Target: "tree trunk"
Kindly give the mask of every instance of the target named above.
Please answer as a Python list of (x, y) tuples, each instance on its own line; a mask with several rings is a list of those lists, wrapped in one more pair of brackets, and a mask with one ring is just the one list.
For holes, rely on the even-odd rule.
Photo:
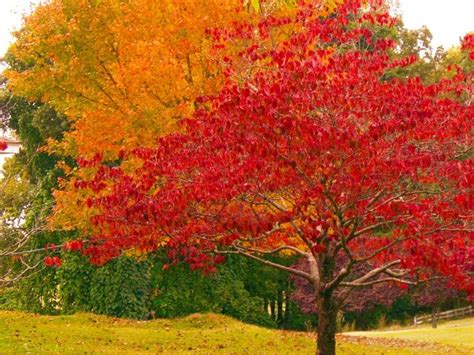
[(277, 310), (278, 314), (277, 318), (277, 322), (279, 326), (283, 323), (283, 299), (282, 290), (278, 290), (277, 293)]
[(336, 327), (337, 309), (335, 305), (331, 294), (327, 295), (317, 297), (318, 315), (317, 338), (317, 349), (316, 354), (321, 355), (335, 355), (336, 349), (336, 343), (335, 339), (336, 331)]
[(290, 318), (291, 314), (290, 305), (290, 301), (289, 297), (288, 286), (287, 289), (285, 293), (285, 321), (288, 322)]
[(272, 299), (270, 302), (270, 308), (271, 314), (271, 318), (276, 321), (275, 306), (275, 300)]

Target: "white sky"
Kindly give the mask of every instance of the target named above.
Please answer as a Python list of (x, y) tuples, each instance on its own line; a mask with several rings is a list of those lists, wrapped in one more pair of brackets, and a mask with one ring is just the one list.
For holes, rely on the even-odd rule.
[[(426, 24), (434, 36), (433, 43), (434, 46), (442, 45), (447, 48), (459, 43), (459, 38), (469, 31), (474, 31), (474, 0), (399, 0), (402, 14), (405, 23), (408, 28), (418, 28)], [(0, 0), (0, 57), (5, 53), (12, 39), (10, 32), (21, 25), (22, 14), (29, 11), (31, 4), (38, 4), (41, 0)]]
[(0, 0), (0, 57), (3, 56), (8, 47), (12, 40), (11, 31), (16, 29), (21, 26), (22, 19), (22, 15), (29, 12), (31, 4), (37, 4), (41, 1), (37, 0)]
[(408, 28), (413, 29), (426, 25), (433, 34), (433, 48), (442, 45), (446, 48), (459, 44), (459, 39), (469, 32), (474, 31), (474, 0), (399, 0), (401, 13), (405, 24)]

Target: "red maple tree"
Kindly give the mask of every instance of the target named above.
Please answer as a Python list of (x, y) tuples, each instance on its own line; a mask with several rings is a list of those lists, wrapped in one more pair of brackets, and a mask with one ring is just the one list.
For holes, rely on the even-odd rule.
[[(166, 246), (171, 260), (185, 260), (193, 268), (210, 270), (229, 253), (239, 254), (306, 279), (314, 285), (318, 314), (317, 345), (319, 354), (335, 354), (336, 312), (341, 305), (333, 294), (386, 282), (411, 284), (424, 279), (433, 271), (450, 277), (459, 288), (474, 291), (471, 272), (474, 254), (472, 219), (474, 172), (472, 158), (473, 117), (472, 88), (466, 73), (454, 68), (450, 78), (427, 86), (418, 78), (397, 79), (390, 76), (392, 68), (410, 65), (418, 58), (391, 59), (397, 44), (387, 35), (395, 20), (375, 6), (368, 7), (364, 1), (346, 0), (328, 17), (318, 16), (318, 5), (301, 5), (295, 17), (266, 17), (256, 24), (237, 25), (233, 30), (210, 31), (220, 46), (237, 37), (250, 43), (238, 64), (228, 60), (227, 83), (218, 95), (199, 99), (196, 115), (182, 122), (182, 131), (160, 139), (156, 148), (123, 152), (143, 159), (143, 164), (134, 175), (119, 167), (101, 166), (93, 179), (76, 183), (78, 187), (97, 191), (98, 197), (84, 203), (100, 212), (93, 218), (95, 233), (87, 242), (84, 252), (96, 263), (103, 263), (131, 249), (147, 252)], [(311, 268), (305, 271), (271, 262), (264, 256), (276, 253), (293, 253), (308, 259)], [(348, 260), (341, 268), (335, 266), (339, 255)], [(370, 266), (364, 274), (354, 273), (361, 264)], [(279, 31), (286, 31), (291, 36), (278, 36)], [(80, 162), (93, 165), (101, 160)]]

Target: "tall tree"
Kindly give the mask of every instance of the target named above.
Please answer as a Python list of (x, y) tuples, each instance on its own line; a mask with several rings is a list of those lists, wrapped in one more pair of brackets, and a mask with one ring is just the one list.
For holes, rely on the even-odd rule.
[[(319, 4), (303, 4), (295, 17), (267, 17), (255, 25), (237, 26), (235, 31), (214, 32), (217, 41), (225, 43), (235, 37), (248, 39), (249, 47), (240, 54), (252, 70), (244, 82), (238, 82), (240, 69), (230, 60), (227, 81), (218, 95), (203, 97), (193, 118), (183, 122), (183, 131), (161, 139), (155, 149), (138, 149), (128, 153), (143, 159), (143, 164), (133, 175), (118, 167), (100, 166), (100, 159), (85, 160), (84, 164), (99, 169), (94, 179), (80, 182), (76, 187), (94, 190), (100, 195), (86, 200), (87, 206), (101, 208), (102, 213), (92, 218), (96, 229), (84, 252), (95, 263), (103, 263), (132, 248), (144, 252), (167, 246), (170, 258), (186, 260), (194, 268), (212, 269), (227, 254), (238, 254), (306, 279), (314, 285), (318, 314), (317, 345), (319, 354), (335, 354), (336, 312), (345, 300), (336, 296), (336, 289), (347, 293), (354, 289), (387, 282), (407, 284), (425, 280), (430, 269), (455, 279), (457, 286), (473, 292), (472, 263), (474, 248), (472, 237), (473, 166), (472, 157), (473, 118), (472, 90), (466, 74), (459, 69), (453, 77), (427, 86), (418, 78), (391, 78), (387, 74), (395, 68), (416, 63), (416, 55), (394, 60), (387, 54), (397, 43), (372, 27), (390, 28), (396, 21), (374, 4), (368, 8), (363, 1), (345, 0), (331, 16), (321, 16)], [(291, 253), (307, 258), (311, 267), (306, 272), (271, 261), (265, 256), (281, 252)], [(289, 39), (273, 38), (274, 31), (283, 31), (292, 28)], [(371, 268), (361, 275), (353, 273), (361, 264)], [(338, 256), (344, 256), (347, 261), (340, 269), (335, 266)], [(262, 39), (272, 38), (272, 48), (262, 44)]]
[[(193, 114), (195, 97), (218, 91), (222, 83), (221, 58), (215, 56), (215, 49), (206, 30), (215, 27), (224, 27), (232, 22), (257, 15), (253, 7), (245, 11), (240, 0), (186, 0), (182, 1), (114, 0), (82, 0), (76, 1), (55, 0), (39, 5), (31, 16), (26, 17), (23, 27), (16, 33), (17, 40), (8, 51), (14, 63), (6, 72), (9, 87), (15, 95), (48, 104), (58, 112), (66, 116), (72, 127), (60, 141), (49, 140), (50, 151), (67, 157), (78, 158), (91, 158), (100, 152), (104, 161), (117, 162), (120, 150), (153, 145), (158, 137), (178, 129), (176, 123), (179, 118)], [(52, 219), (57, 227), (68, 229), (88, 229), (88, 210), (77, 210), (75, 201), (84, 196), (77, 196), (74, 186), (75, 180), (89, 177), (92, 170), (81, 167), (71, 170), (64, 166), (67, 179), (62, 180), (61, 187), (55, 194), (57, 205)], [(122, 162), (132, 166), (134, 162)]]

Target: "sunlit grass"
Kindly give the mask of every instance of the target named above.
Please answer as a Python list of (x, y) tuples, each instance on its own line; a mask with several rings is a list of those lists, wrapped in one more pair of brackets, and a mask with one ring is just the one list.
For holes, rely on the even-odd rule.
[(440, 323), (437, 329), (433, 329), (430, 324), (426, 324), (415, 327), (413, 326), (405, 329), (401, 328), (401, 329), (381, 331), (363, 332), (353, 332), (352, 335), (360, 335), (370, 337), (397, 339), (410, 340), (428, 342), (433, 342), (460, 347), (465, 349), (474, 354), (474, 318), (468, 318), (464, 319), (448, 321)]
[[(68, 316), (42, 316), (18, 312), (0, 312), (0, 353), (43, 353), (47, 352), (66, 353), (133, 353), (148, 354), (155, 353), (179, 354), (183, 353), (268, 354), (314, 354), (314, 334), (273, 330), (246, 324), (225, 316), (210, 314), (202, 315), (198, 314), (183, 318), (171, 320), (158, 320), (142, 322), (118, 319), (88, 314), (79, 314)], [(350, 340), (349, 344), (345, 338), (338, 345), (338, 354), (428, 354), (434, 352), (416, 346), (412, 347), (405, 344), (401, 347), (393, 344), (386, 345), (378, 339), (371, 343)]]

